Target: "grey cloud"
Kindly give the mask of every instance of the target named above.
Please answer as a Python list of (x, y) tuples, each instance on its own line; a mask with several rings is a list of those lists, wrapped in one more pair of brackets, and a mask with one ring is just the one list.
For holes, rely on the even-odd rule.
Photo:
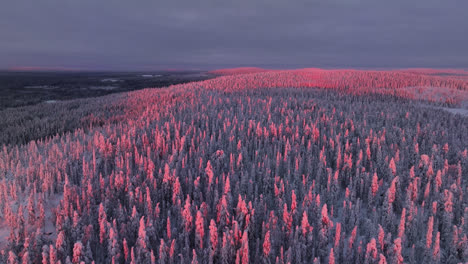
[(249, 65), (278, 68), (309, 67), (468, 67), (468, 23), (465, 13), (468, 8), (468, 0), (409, 0), (330, 0), (326, 1), (310, 0), (285, 1), (273, 0), (242, 0), (223, 3), (219, 1), (155, 1), (145, 0), (135, 1), (111, 0), (92, 1), (52, 0), (34, 1), (19, 0), (3, 3), (0, 12), (0, 68), (20, 66), (65, 67), (91, 69), (125, 70), (177, 68), (213, 68)]

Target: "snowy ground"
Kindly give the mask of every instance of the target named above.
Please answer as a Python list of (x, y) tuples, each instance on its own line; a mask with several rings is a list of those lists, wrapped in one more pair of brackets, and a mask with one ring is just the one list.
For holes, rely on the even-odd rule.
[(424, 101), (446, 102), (448, 100), (455, 102), (454, 107), (439, 107), (431, 105), (422, 104), (423, 107), (429, 107), (434, 109), (443, 110), (455, 114), (459, 114), (464, 116), (468, 116), (468, 92), (466, 91), (454, 89), (443, 87), (405, 87), (404, 90), (414, 96), (414, 99)]
[[(60, 202), (63, 197), (63, 194), (57, 194), (45, 199), (45, 203), (44, 207), (45, 211), (45, 226), (43, 232), (50, 239), (55, 239), (57, 235), (56, 232), (53, 214), (54, 214), (53, 209), (58, 207)], [(8, 238), (10, 234), (10, 229), (3, 218), (0, 218), (0, 250), (4, 249), (8, 243)], [(33, 227), (27, 227), (31, 233), (36, 231)], [(12, 209), (15, 209), (19, 206), (16, 204), (12, 205)], [(26, 210), (24, 216), (27, 221)], [(27, 205), (26, 201), (24, 201), (23, 206)]]
[(443, 102), (447, 100), (452, 100), (459, 103), (463, 102), (468, 101), (468, 91), (459, 90), (450, 88), (442, 87), (406, 87), (402, 89), (406, 92), (412, 94), (416, 100), (423, 100)]
[(454, 114), (458, 114), (466, 116), (468, 116), (468, 100), (467, 100), (460, 102), (459, 106), (461, 106), (457, 108), (441, 107), (441, 109), (442, 109), (449, 112)]

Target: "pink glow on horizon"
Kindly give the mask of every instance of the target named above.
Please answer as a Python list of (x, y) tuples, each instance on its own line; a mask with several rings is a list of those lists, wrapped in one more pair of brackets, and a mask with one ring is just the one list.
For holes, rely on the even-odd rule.
[(235, 75), (242, 74), (255, 73), (271, 71), (276, 71), (274, 70), (265, 69), (254, 67), (239, 67), (237, 68), (233, 68), (219, 69), (212, 71), (210, 71), (210, 73), (224, 75)]

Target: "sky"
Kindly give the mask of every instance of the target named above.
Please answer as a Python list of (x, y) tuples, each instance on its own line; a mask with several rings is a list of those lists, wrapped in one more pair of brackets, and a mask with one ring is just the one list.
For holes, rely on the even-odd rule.
[(249, 0), (224, 1), (162, 0), (4, 0), (0, 9), (0, 69), (134, 70), (189, 69), (211, 69), (246, 66), (252, 66), (277, 69), (311, 67), (338, 68), (396, 68), (419, 67), (448, 68), (468, 68), (468, 0)]

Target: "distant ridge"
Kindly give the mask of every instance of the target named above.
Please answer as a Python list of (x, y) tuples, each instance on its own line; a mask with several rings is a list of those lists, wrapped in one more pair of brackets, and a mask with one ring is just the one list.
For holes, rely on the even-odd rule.
[(418, 74), (433, 75), (443, 74), (452, 75), (468, 75), (468, 70), (462, 69), (441, 69), (423, 68), (408, 68), (404, 69), (399, 69), (395, 71), (401, 71), (405, 72)]
[(261, 72), (274, 71), (272, 70), (254, 67), (241, 67), (237, 68), (234, 68), (220, 69), (208, 72), (212, 74), (227, 75), (237, 75), (242, 74), (257, 73)]

